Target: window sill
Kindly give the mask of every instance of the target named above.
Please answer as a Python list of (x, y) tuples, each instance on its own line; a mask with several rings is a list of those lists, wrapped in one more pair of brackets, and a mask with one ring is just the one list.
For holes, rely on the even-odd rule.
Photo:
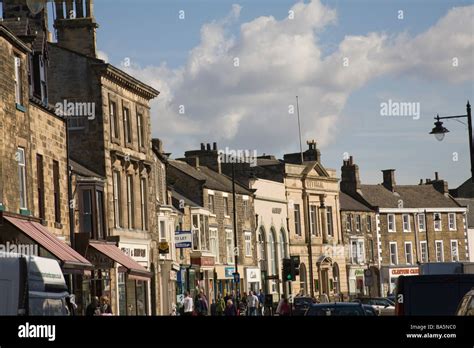
[(21, 208), (19, 213), (21, 214), (19, 215), (26, 216), (31, 216), (31, 211), (30, 211), (27, 209)]
[(228, 215), (224, 215), (224, 218), (230, 219), (231, 217)]
[(213, 217), (217, 217), (217, 215), (215, 214), (211, 214), (208, 216)]
[(26, 107), (20, 104), (16, 103), (16, 108), (18, 111), (22, 111), (20, 112), (26, 113)]

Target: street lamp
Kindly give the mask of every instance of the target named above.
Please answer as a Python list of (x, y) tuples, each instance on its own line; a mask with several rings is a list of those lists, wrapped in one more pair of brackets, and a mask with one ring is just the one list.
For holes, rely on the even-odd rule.
[(474, 146), (473, 129), (471, 111), (471, 106), (468, 100), (466, 107), (467, 111), (467, 115), (450, 116), (440, 117), (439, 115), (435, 118), (436, 122), (435, 121), (435, 126), (430, 133), (434, 135), (438, 141), (442, 141), (449, 130), (444, 127), (441, 121), (443, 119), (451, 119), (468, 118), (468, 128), (469, 142), (471, 165), (471, 180), (474, 184)]

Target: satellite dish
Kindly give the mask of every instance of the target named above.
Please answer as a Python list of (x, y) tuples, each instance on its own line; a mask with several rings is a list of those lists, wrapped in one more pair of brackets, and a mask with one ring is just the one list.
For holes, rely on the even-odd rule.
[(27, 0), (27, 5), (32, 15), (36, 15), (41, 12), (44, 8), (47, 0)]

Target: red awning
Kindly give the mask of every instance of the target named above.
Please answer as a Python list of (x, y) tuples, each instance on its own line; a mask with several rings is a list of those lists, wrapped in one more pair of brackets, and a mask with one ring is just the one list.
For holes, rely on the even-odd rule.
[(144, 267), (123, 252), (113, 243), (90, 241), (89, 245), (101, 253), (118, 263), (122, 266), (127, 269), (130, 275), (140, 279), (144, 278), (148, 279), (152, 277), (152, 273), (150, 272)]
[(68, 245), (60, 240), (45, 227), (41, 223), (12, 217), (4, 216), (4, 218), (50, 253), (56, 257), (61, 263), (63, 270), (71, 269), (90, 270), (95, 267), (86, 259)]

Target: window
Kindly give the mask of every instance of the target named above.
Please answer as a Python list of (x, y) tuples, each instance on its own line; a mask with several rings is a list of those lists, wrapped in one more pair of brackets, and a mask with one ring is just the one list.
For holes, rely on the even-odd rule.
[(285, 258), (287, 257), (286, 248), (286, 242), (285, 233), (283, 229), (281, 229), (280, 232), (280, 258)]
[(435, 240), (436, 252), (436, 261), (439, 262), (444, 262), (444, 256), (443, 241), (441, 241), (437, 240), (436, 242)]
[(245, 232), (244, 239), (245, 237), (245, 253), (246, 257), (251, 257), (252, 255), (251, 241), (252, 237), (251, 232)]
[(91, 238), (94, 239), (93, 234), (93, 212), (92, 189), (82, 189), (82, 193), (80, 197), (81, 199), (80, 206), (81, 204), (80, 211), (80, 233), (89, 233)]
[(99, 190), (96, 190), (96, 208), (95, 210), (97, 214), (97, 233), (96, 238), (99, 239), (105, 239), (106, 235), (105, 234), (106, 229), (104, 215), (104, 195), (103, 191)]
[(44, 171), (43, 156), (38, 154), (37, 154), (36, 158), (37, 168), (37, 179), (38, 201), (38, 208), (39, 218), (43, 220), (45, 219), (45, 199), (44, 176)]
[(141, 214), (141, 218), (142, 228), (143, 230), (147, 230), (147, 191), (146, 179), (141, 177), (140, 182), (140, 186)]
[(259, 253), (259, 261), (266, 260), (265, 245), (265, 241), (263, 228), (260, 228), (258, 235)]
[(405, 242), (405, 258), (406, 264), (410, 265), (413, 264), (413, 259), (412, 246), (412, 242)]
[(55, 223), (61, 223), (61, 212), (60, 191), (60, 179), (59, 168), (59, 164), (57, 161), (53, 161), (53, 178), (54, 198)]
[(192, 214), (193, 227), (192, 231), (193, 235), (193, 250), (209, 250), (209, 217), (206, 215), (196, 214)]
[(434, 220), (434, 230), (437, 231), (441, 231), (442, 227), (441, 220), (441, 214), (437, 213), (435, 213), (433, 214)]
[(114, 219), (116, 229), (121, 227), (121, 219), (120, 202), (121, 192), (120, 177), (120, 173), (114, 170), (113, 175), (113, 183), (114, 205)]
[(425, 241), (421, 241), (420, 244), (420, 250), (421, 262), (424, 263), (428, 262), (428, 257), (427, 242)]
[(451, 240), (451, 260), (452, 262), (456, 262), (459, 261), (458, 246), (458, 241), (456, 240)]
[(249, 203), (248, 198), (247, 196), (243, 196), (243, 211), (244, 219), (247, 219), (249, 216)]
[(145, 135), (144, 131), (143, 118), (142, 114), (137, 113), (137, 125), (138, 143), (140, 148), (144, 147), (144, 143)]
[(365, 262), (364, 243), (362, 240), (352, 240), (351, 243), (351, 262), (354, 264), (361, 264)]
[(128, 109), (124, 107), (123, 110), (124, 129), (125, 139), (126, 143), (132, 143), (132, 139), (131, 122), (130, 116), (129, 109)]
[(166, 225), (166, 221), (164, 220), (159, 220), (160, 237), (160, 241), (162, 242), (166, 242), (167, 240)]
[(193, 242), (193, 248), (194, 250), (198, 250), (200, 249), (199, 236), (199, 214), (198, 216), (197, 214), (192, 216), (192, 222), (193, 228), (192, 226)]
[(395, 242), (390, 242), (389, 247), (390, 245), (389, 251), (390, 249), (390, 264), (393, 265), (397, 265), (398, 263), (397, 247), (397, 243)]
[(23, 209), (27, 209), (27, 199), (26, 176), (26, 165), (25, 150), (22, 148), (17, 148), (16, 158), (18, 162), (19, 187), (20, 203), (20, 208)]
[(269, 272), (270, 275), (278, 275), (277, 262), (277, 252), (274, 230), (270, 231), (268, 240), (269, 246), (269, 263), (270, 267)]
[(361, 216), (357, 214), (355, 217), (356, 225), (356, 231), (361, 231)]
[(419, 231), (425, 231), (426, 229), (426, 218), (425, 214), (418, 214), (418, 225)]
[(127, 210), (128, 224), (128, 228), (130, 229), (134, 228), (134, 200), (133, 183), (133, 179), (132, 175), (127, 175)]
[(22, 79), (21, 62), (21, 58), (15, 55), (14, 59), (15, 79), (15, 103), (21, 105), (22, 105), (23, 100), (22, 95)]
[(393, 214), (389, 214), (387, 215), (388, 225), (388, 231), (391, 232), (396, 232), (395, 215)]
[(119, 138), (118, 126), (117, 113), (116, 103), (111, 101), (109, 101), (109, 111), (111, 130), (111, 137), (115, 138)]
[(449, 213), (448, 216), (449, 230), (451, 231), (455, 231), (456, 229), (456, 213)]
[(234, 262), (234, 244), (233, 231), (231, 230), (226, 230), (226, 243), (227, 259), (227, 263), (229, 264), (233, 264)]
[(327, 207), (327, 213), (326, 211), (327, 217), (327, 222), (326, 220), (327, 226), (327, 230), (328, 236), (333, 236), (333, 218), (332, 207)]
[(352, 232), (352, 218), (350, 214), (347, 214), (346, 217), (346, 231), (350, 232), (351, 230)]
[(229, 211), (228, 196), (224, 196), (223, 198), (224, 210), (224, 214), (225, 216), (229, 216)]
[(409, 214), (403, 214), (402, 218), (403, 220), (403, 231), (405, 232), (409, 232), (411, 231), (410, 216)]
[(370, 261), (373, 262), (375, 261), (374, 254), (374, 241), (371, 239), (369, 240), (370, 244)]
[(300, 205), (298, 204), (294, 204), (294, 214), (295, 234), (301, 236), (301, 222), (300, 209)]
[(315, 236), (317, 235), (317, 207), (314, 205), (310, 205), (310, 224), (311, 234)]
[(213, 194), (208, 194), (208, 207), (209, 211), (213, 214), (215, 214), (215, 198)]
[(210, 252), (215, 256), (215, 260), (218, 264), (219, 260), (219, 256), (218, 237), (218, 230), (215, 228), (211, 228), (209, 229), (210, 243)]
[(366, 218), (366, 223), (367, 231), (370, 232), (372, 231), (372, 220), (370, 215), (367, 215)]

